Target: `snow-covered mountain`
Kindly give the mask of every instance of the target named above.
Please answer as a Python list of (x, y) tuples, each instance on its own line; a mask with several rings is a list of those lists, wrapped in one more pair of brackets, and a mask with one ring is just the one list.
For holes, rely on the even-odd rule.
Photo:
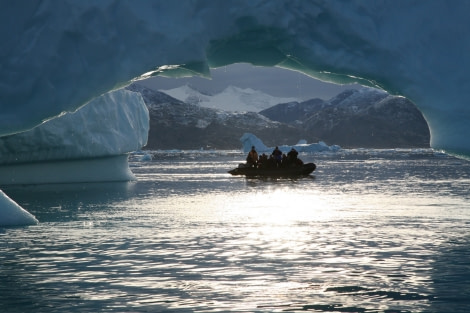
[(314, 99), (299, 103), (298, 102), (282, 103), (261, 112), (260, 113), (273, 120), (294, 125), (303, 131), (307, 140), (323, 140), (330, 144), (337, 144), (343, 147), (370, 147), (381, 148), (404, 147), (429, 147), (429, 129), (422, 115), (415, 105), (406, 98), (390, 95), (383, 91), (372, 88), (364, 88), (356, 90), (347, 90), (328, 100)]
[(358, 114), (363, 110), (383, 99), (389, 97), (389, 94), (381, 90), (366, 87), (359, 89), (354, 89), (346, 90), (328, 100), (325, 100), (317, 98), (301, 102), (296, 101), (292, 102), (280, 103), (267, 109), (260, 111), (261, 114), (273, 120), (288, 123), (292, 123), (294, 122), (301, 123), (307, 119), (312, 115), (326, 109), (334, 108), (344, 110), (352, 115)]
[(257, 90), (254, 90), (250, 88), (243, 89), (235, 86), (229, 86), (221, 92), (217, 94), (211, 95), (203, 93), (188, 85), (184, 85), (177, 88), (166, 90), (159, 90), (174, 98), (189, 104), (197, 105), (202, 107), (223, 110), (229, 112), (258, 112), (280, 103), (298, 101), (296, 98), (281, 98), (272, 96)]
[(149, 110), (150, 120), (150, 129), (146, 149), (196, 149), (205, 148), (228, 149), (239, 149), (241, 145), (240, 138), (245, 132), (250, 132), (261, 138), (268, 144), (273, 145), (287, 143), (293, 138), (300, 138), (300, 131), (292, 126), (271, 120), (255, 112), (231, 112), (203, 107), (181, 101), (161, 92), (150, 89), (138, 84), (133, 84), (125, 88), (140, 93)]
[[(147, 149), (197, 149), (201, 148), (234, 149), (240, 148), (240, 138), (245, 133), (251, 133), (260, 138), (267, 144), (271, 146), (287, 144), (303, 139), (312, 142), (324, 141), (329, 145), (337, 144), (343, 147), (393, 148), (400, 147), (429, 147), (429, 130), (423, 117), (414, 104), (405, 98), (393, 96), (377, 89), (365, 88), (358, 90), (347, 90), (328, 100), (314, 99), (302, 102), (291, 101), (287, 103), (280, 103), (260, 112), (232, 112), (197, 105), (194, 101), (184, 102), (174, 98), (165, 93), (147, 88), (137, 84), (132, 84), (126, 88), (141, 93), (150, 113), (150, 129)], [(178, 90), (194, 91), (193, 96), (212, 98), (185, 86)], [(243, 96), (243, 90), (232, 87), (230, 92), (234, 97), (239, 90)]]

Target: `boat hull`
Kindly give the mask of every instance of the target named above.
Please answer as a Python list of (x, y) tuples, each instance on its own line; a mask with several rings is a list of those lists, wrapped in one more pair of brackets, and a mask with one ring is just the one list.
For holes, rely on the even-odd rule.
[(240, 167), (233, 169), (227, 172), (233, 175), (240, 175), (250, 177), (283, 177), (302, 176), (306, 176), (312, 173), (316, 169), (316, 165), (313, 163), (308, 163), (301, 166), (294, 167), (280, 168), (262, 168), (244, 167)]

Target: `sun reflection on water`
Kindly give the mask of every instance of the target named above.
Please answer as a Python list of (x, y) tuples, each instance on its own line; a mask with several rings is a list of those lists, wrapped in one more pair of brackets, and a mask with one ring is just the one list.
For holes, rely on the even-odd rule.
[(269, 225), (289, 225), (302, 222), (329, 219), (338, 213), (330, 209), (327, 198), (317, 193), (309, 191), (303, 192), (286, 187), (278, 188), (269, 189), (236, 195), (226, 204), (225, 211), (232, 211), (237, 212), (236, 215), (243, 215), (250, 219), (251, 223), (259, 223)]

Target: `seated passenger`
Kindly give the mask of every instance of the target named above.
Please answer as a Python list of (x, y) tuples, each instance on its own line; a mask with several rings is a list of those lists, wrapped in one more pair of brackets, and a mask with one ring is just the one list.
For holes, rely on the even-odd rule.
[(254, 146), (252, 146), (252, 148), (250, 152), (249, 152), (246, 160), (248, 165), (248, 166), (253, 167), (257, 167), (258, 161), (258, 155), (256, 151)]
[(272, 155), (276, 163), (276, 166), (279, 167), (280, 167), (282, 160), (282, 153), (280, 149), (276, 146), (271, 155)]
[(264, 152), (259, 158), (258, 163), (258, 167), (261, 168), (267, 168), (268, 166), (268, 158), (266, 154)]
[(268, 166), (266, 167), (271, 168), (275, 168), (277, 165), (276, 161), (273, 156), (272, 153), (269, 157), (268, 162), (267, 161)]
[(288, 165), (292, 166), (293, 165), (298, 165), (297, 159), (298, 153), (293, 147), (288, 153), (287, 155), (288, 161)]
[(288, 166), (288, 158), (286, 154), (282, 154), (282, 158), (281, 165), (283, 168)]

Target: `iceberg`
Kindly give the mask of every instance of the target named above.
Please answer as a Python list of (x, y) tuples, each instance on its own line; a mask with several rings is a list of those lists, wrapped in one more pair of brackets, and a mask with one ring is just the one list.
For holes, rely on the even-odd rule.
[[(427, 121), (431, 132), (431, 147), (470, 158), (470, 142), (467, 137), (470, 132), (470, 83), (468, 54), (470, 50), (469, 21), (470, 2), (441, 0), (427, 1), (392, 0), (365, 2), (361, 0), (341, 1), (244, 0), (230, 1), (141, 1), (120, 0), (90, 1), (63, 0), (57, 1), (1, 2), (0, 8), (0, 136), (19, 134), (81, 107), (90, 101), (135, 79), (143, 79), (153, 75), (210, 77), (210, 69), (241, 62), (262, 66), (276, 66), (298, 71), (322, 80), (341, 84), (354, 82), (383, 89), (390, 93), (407, 97), (417, 105)], [(87, 156), (87, 152), (67, 148), (58, 151)], [(48, 153), (31, 149), (31, 155), (40, 159)], [(15, 158), (1, 154), (2, 163)], [(58, 159), (52, 152), (50, 162)], [(29, 158), (18, 151), (22, 158)]]
[(140, 94), (126, 90), (120, 89), (106, 94), (93, 100), (75, 112), (66, 114), (46, 122), (28, 131), (8, 136), (0, 137), (0, 185), (19, 184), (64, 183), (131, 180), (135, 178), (127, 167), (127, 153), (138, 150), (146, 144), (149, 127), (149, 115), (148, 110)]
[[(337, 145), (328, 146), (325, 142), (321, 141), (317, 143), (308, 144), (305, 140), (299, 140), (298, 144), (292, 145), (279, 145), (278, 148), (284, 153), (288, 153), (293, 147), (299, 152), (335, 152), (340, 151), (341, 147)], [(242, 146), (243, 152), (248, 153), (251, 149), (253, 145), (258, 153), (271, 153), (275, 147), (268, 147), (256, 136), (250, 133), (245, 133), (240, 139)]]
[[(0, 138), (0, 185), (25, 184), (66, 183), (116, 181), (124, 181), (136, 179), (128, 166), (128, 153), (138, 150), (146, 144), (149, 127), (149, 112), (140, 94), (126, 90), (122, 89), (107, 93), (93, 100), (75, 112), (64, 114), (57, 118), (48, 121), (28, 131)], [(0, 196), (0, 226), (23, 225), (33, 224), (38, 221), (1, 191)]]
[(28, 225), (33, 225), (38, 223), (38, 220), (31, 214), (18, 205), (18, 204), (8, 197), (4, 192), (0, 190), (0, 226), (5, 226)]
[(62, 115), (55, 119), (50, 120), (28, 131), (13, 135), (0, 137), (0, 165), (17, 164), (44, 161), (54, 161), (68, 159), (84, 159), (119, 155), (138, 150), (146, 144), (149, 127), (149, 113), (140, 93), (120, 89), (106, 94), (93, 100), (75, 112)]

